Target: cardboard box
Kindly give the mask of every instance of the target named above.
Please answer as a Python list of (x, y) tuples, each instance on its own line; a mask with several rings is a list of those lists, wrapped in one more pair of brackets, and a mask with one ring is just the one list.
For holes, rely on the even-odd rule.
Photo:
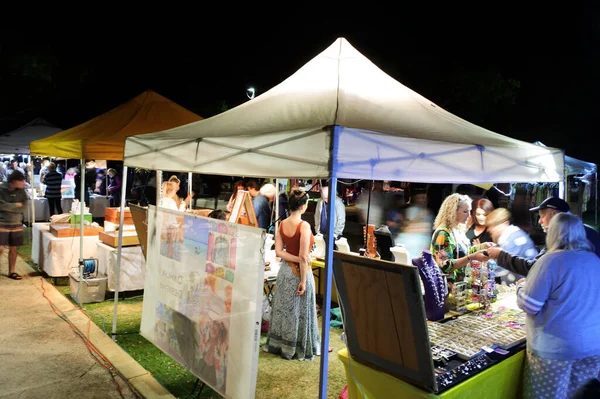
[[(55, 236), (59, 238), (72, 237), (80, 237), (80, 229), (78, 224), (62, 223), (56, 223), (54, 224), (50, 224), (50, 232)], [(104, 230), (100, 227), (84, 226), (84, 236), (96, 236)]]
[[(112, 232), (101, 232), (99, 235), (100, 240), (105, 244), (115, 248), (119, 247), (118, 246), (118, 234), (117, 230)], [(139, 239), (135, 231), (123, 231), (122, 246), (132, 246), (139, 245), (140, 243)]]
[[(119, 224), (120, 220), (120, 208), (112, 207), (108, 207), (105, 211), (105, 221), (108, 221), (112, 223)], [(129, 207), (125, 207), (124, 210), (124, 224), (129, 225), (134, 224), (132, 216)]]
[[(107, 232), (118, 231), (119, 225), (118, 223), (114, 223), (105, 220), (104, 223), (104, 232)], [(133, 224), (124, 224), (123, 227), (123, 231), (135, 231), (135, 225)]]
[[(69, 220), (71, 224), (80, 224), (80, 220), (81, 216), (79, 213), (73, 214), (72, 212), (68, 212), (70, 213), (70, 220)], [(88, 213), (84, 214), (84, 221), (89, 221), (91, 224), (92, 222), (92, 215), (91, 213)]]

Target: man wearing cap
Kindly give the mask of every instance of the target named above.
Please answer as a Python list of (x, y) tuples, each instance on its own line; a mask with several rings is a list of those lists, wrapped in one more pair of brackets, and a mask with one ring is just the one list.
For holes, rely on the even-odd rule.
[[(532, 259), (528, 259), (521, 257), (512, 255), (498, 247), (494, 247), (486, 250), (490, 258), (497, 260), (498, 265), (510, 271), (521, 275), (526, 276), (537, 260), (546, 252), (545, 246), (536, 257)], [(538, 206), (530, 209), (533, 212), (538, 211), (540, 216), (539, 223), (545, 232), (547, 232), (549, 224), (553, 216), (559, 213), (568, 213), (570, 210), (568, 203), (561, 199), (556, 197), (549, 197)], [(600, 234), (590, 226), (584, 225), (586, 232), (587, 238), (594, 247), (595, 254), (600, 257)]]

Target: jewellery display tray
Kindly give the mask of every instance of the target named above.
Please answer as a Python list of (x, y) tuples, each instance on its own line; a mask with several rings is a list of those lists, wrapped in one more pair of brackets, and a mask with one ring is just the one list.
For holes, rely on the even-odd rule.
[(453, 351), (460, 357), (466, 360), (470, 359), (482, 351), (482, 347), (498, 347), (507, 350), (526, 341), (526, 331), (522, 328), (514, 328), (502, 325), (492, 320), (484, 319), (470, 315), (465, 315), (457, 319), (448, 321), (444, 323), (434, 322), (427, 321), (430, 341), (433, 346)]
[[(466, 315), (444, 323), (427, 323), (418, 267), (334, 251), (333, 271), (345, 325), (346, 341), (352, 359), (393, 376), (428, 392), (439, 394), (457, 385), (479, 373), (509, 358), (524, 349), (525, 343), (511, 340), (510, 335), (498, 323)], [(507, 350), (498, 347), (494, 341), (508, 343)]]

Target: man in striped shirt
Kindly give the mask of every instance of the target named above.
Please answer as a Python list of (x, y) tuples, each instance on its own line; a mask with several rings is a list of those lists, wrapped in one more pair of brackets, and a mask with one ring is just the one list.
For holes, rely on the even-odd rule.
[(9, 246), (9, 272), (8, 277), (14, 280), (21, 280), (22, 277), (15, 271), (17, 255), (17, 247), (23, 244), (23, 225), (24, 213), (27, 209), (28, 198), (27, 194), (24, 190), (25, 184), (25, 176), (19, 170), (14, 170), (8, 177), (8, 182), (0, 184), (0, 256), (1, 256), (5, 246)]
[(63, 178), (62, 174), (56, 171), (56, 165), (52, 162), (48, 164), (48, 173), (43, 177), (43, 182), (46, 186), (45, 196), (48, 202), (49, 208), (50, 216), (63, 213), (61, 202), (62, 197), (61, 188)]

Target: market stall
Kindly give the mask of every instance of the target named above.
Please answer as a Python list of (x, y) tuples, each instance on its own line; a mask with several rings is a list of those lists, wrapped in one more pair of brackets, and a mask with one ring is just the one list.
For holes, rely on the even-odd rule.
[[(123, 104), (107, 112), (77, 126), (43, 139), (32, 141), (29, 145), (31, 155), (50, 156), (71, 159), (81, 159), (81, 165), (85, 164), (85, 159), (112, 160), (122, 160), (124, 144), (126, 137), (170, 128), (192, 122), (201, 120), (202, 118), (153, 91), (148, 90)], [(79, 258), (74, 255), (75, 261), (70, 263), (70, 267), (76, 268), (79, 263), (93, 254), (95, 257), (97, 237), (93, 245), (93, 250), (86, 250), (84, 243), (90, 240), (83, 237), (84, 225), (84, 216), (80, 220)], [(95, 214), (103, 216), (102, 208), (106, 208), (106, 198), (93, 196), (88, 208)], [(77, 196), (83, 201), (85, 197), (85, 174), (81, 173), (80, 192)], [(57, 248), (59, 245), (51, 245), (47, 249)], [(127, 187), (124, 175), (123, 188)], [(115, 282), (115, 287), (119, 287), (118, 278)], [(82, 206), (80, 211), (83, 216), (84, 210)]]
[[(589, 184), (593, 184), (594, 196), (594, 206), (595, 224), (598, 225), (598, 180), (597, 165), (593, 163), (587, 162), (565, 155), (564, 160), (565, 166), (564, 187), (564, 199), (569, 203), (572, 212), (581, 216), (587, 209), (587, 203), (592, 194), (592, 188)], [(541, 142), (537, 140), (534, 144), (545, 147), (545, 145)]]
[[(30, 215), (32, 212), (32, 207), (34, 210), (35, 222), (46, 221), (50, 220), (50, 214), (49, 210), (48, 201), (46, 198), (38, 198), (33, 198), (33, 206), (30, 206), (24, 216), (24, 221), (28, 223), (31, 221)], [(61, 198), (61, 205), (63, 212), (68, 213), (71, 209), (73, 201), (73, 198)]]
[(0, 135), (0, 153), (17, 154), (30, 154), (29, 146), (30, 142), (42, 139), (60, 132), (63, 130), (40, 118), (36, 118), (36, 119), (10, 132)]
[[(416, 182), (455, 183), (538, 181), (561, 181), (563, 173), (563, 153), (559, 150), (537, 146), (497, 134), (456, 117), (388, 76), (341, 38), (279, 85), (255, 99), (209, 119), (161, 132), (128, 138), (125, 145), (125, 166), (210, 174), (242, 175), (249, 177), (277, 177), (330, 178), (330, 186), (335, 186), (338, 178), (409, 181)], [(327, 397), (327, 376), (329, 329), (329, 317), (323, 317), (320, 398)], [(330, 235), (324, 271), (325, 293), (322, 310), (325, 315), (330, 313), (333, 243)], [(333, 231), (334, 201), (330, 201), (329, 231)]]

